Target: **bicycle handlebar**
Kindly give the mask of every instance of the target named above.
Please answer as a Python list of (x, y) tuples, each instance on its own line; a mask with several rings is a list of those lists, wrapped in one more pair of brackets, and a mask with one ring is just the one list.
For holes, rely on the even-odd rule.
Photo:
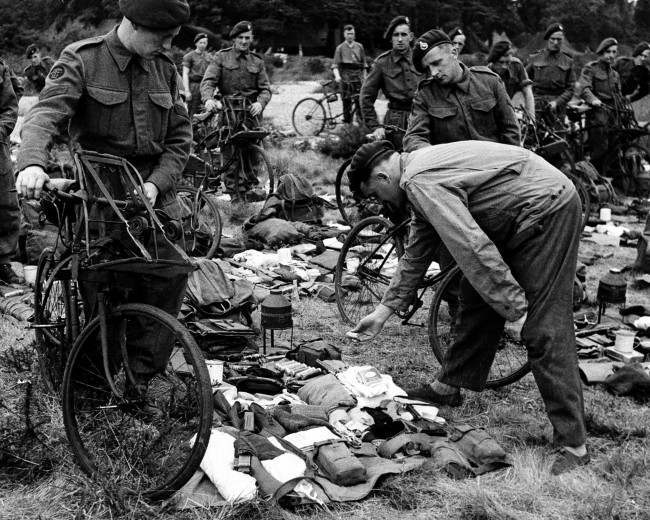
[[(103, 197), (90, 197), (84, 190), (78, 190), (72, 193), (67, 191), (75, 182), (68, 179), (51, 179), (42, 187), (44, 191), (63, 201), (79, 204), (85, 201), (92, 203), (97, 203), (103, 205), (110, 205), (112, 202), (107, 199)], [(118, 208), (125, 210), (138, 210), (147, 208), (142, 201), (134, 200), (122, 200), (114, 199), (112, 201)]]

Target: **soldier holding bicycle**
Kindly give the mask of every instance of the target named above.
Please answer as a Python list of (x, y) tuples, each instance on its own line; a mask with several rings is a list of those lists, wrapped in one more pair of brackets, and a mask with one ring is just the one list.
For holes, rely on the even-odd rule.
[[(163, 208), (173, 217), (178, 217), (175, 193), (175, 184), (188, 159), (192, 137), (191, 125), (186, 109), (179, 96), (178, 74), (174, 62), (164, 53), (171, 48), (171, 40), (189, 18), (189, 6), (186, 0), (120, 0), (119, 5), (123, 18), (118, 26), (108, 34), (76, 42), (65, 48), (49, 73), (39, 101), (26, 116), (22, 131), (22, 142), (18, 155), (16, 189), (25, 197), (38, 198), (49, 177), (44, 171), (53, 137), (69, 123), (71, 137), (85, 149), (124, 157), (136, 167), (144, 180), (143, 191), (149, 202), (157, 208)], [(129, 300), (153, 305), (175, 316), (178, 312), (184, 295), (187, 276), (183, 275), (173, 282), (153, 283), (149, 276), (129, 288)], [(146, 358), (134, 364), (133, 369), (146, 380), (146, 376), (166, 364), (168, 354), (155, 330), (146, 329), (137, 340)], [(158, 258), (179, 259), (179, 253), (162, 240), (158, 245)], [(123, 229), (120, 236), (111, 235), (116, 248), (130, 243)]]
[[(421, 74), (414, 68), (410, 44), (413, 38), (408, 17), (404, 16), (397, 16), (390, 23), (384, 34), (384, 39), (390, 42), (393, 48), (377, 57), (370, 72), (362, 85), (360, 97), (361, 108), (365, 124), (372, 131), (374, 139), (384, 139), (386, 135), (385, 127), (380, 127), (374, 105), (380, 89), (388, 100), (388, 109), (384, 118), (384, 124), (394, 126), (406, 130), (412, 103)], [(391, 140), (397, 149), (401, 149), (404, 132), (394, 132)]]
[[(223, 110), (223, 103), (214, 96), (240, 96), (250, 103), (247, 117), (241, 122), (250, 129), (261, 126), (262, 113), (271, 98), (270, 85), (263, 58), (250, 50), (253, 39), (253, 25), (247, 21), (239, 21), (228, 34), (233, 41), (233, 46), (219, 51), (205, 72), (200, 88), (201, 96), (208, 111)], [(233, 201), (244, 200), (259, 200), (260, 195), (253, 189), (260, 183), (254, 172), (240, 172), (237, 163), (233, 168), (224, 174), (223, 182)], [(231, 144), (221, 150), (226, 159), (235, 152)]]
[(619, 111), (623, 102), (620, 78), (613, 66), (618, 52), (618, 43), (616, 39), (610, 37), (603, 40), (597, 48), (598, 59), (587, 63), (583, 68), (579, 80), (579, 84), (582, 90), (581, 96), (592, 108), (588, 114), (588, 142), (591, 153), (591, 161), (601, 173), (608, 150), (609, 144), (609, 129), (617, 127)]

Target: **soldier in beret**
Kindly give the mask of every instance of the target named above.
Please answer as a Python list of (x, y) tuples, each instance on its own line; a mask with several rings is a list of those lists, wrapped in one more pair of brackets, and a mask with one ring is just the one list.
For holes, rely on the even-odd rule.
[(209, 58), (206, 50), (208, 45), (208, 38), (206, 33), (198, 33), (194, 38), (195, 49), (189, 52), (183, 56), (182, 69), (182, 76), (185, 95), (185, 99), (188, 104), (188, 110), (190, 117), (196, 112), (198, 112), (202, 104), (200, 92), (200, 85), (209, 64)]
[(619, 73), (621, 81), (621, 87), (622, 93), (628, 101), (633, 102), (643, 98), (649, 93), (650, 81), (650, 44), (647, 42), (640, 42), (633, 50), (632, 57), (624, 56), (617, 58), (613, 68)]
[(26, 50), (26, 56), (30, 63), (23, 71), (23, 75), (36, 93), (40, 93), (45, 84), (45, 80), (55, 61), (49, 56), (42, 57), (41, 52), (36, 44), (30, 44)]
[(410, 396), (442, 405), (459, 406), (462, 402), (461, 388), (483, 391), (506, 324), (520, 335), (528, 353), (528, 359), (553, 429), (553, 442), (559, 450), (550, 470), (556, 475), (588, 463), (583, 397), (575, 344), (572, 297), (581, 226), (580, 200), (572, 183), (563, 173), (532, 152), (520, 147), (485, 141), (463, 141), (423, 147), (411, 153), (398, 153), (385, 141), (363, 145), (354, 155), (348, 173), (352, 191), (364, 197), (375, 197), (394, 210), (408, 205), (412, 211), (408, 244), (381, 302), (372, 313), (360, 320), (348, 336), (367, 341), (378, 335), (391, 314), (408, 308), (441, 243), (449, 250), (464, 275), (460, 283), (460, 304), (455, 314), (455, 333), (437, 379), (407, 391)]
[(513, 56), (513, 51), (511, 43), (507, 41), (501, 41), (495, 43), (491, 49), (488, 58), (488, 67), (499, 75), (504, 83), (508, 95), (512, 98), (517, 92), (521, 92), (524, 97), (524, 107), (534, 120), (535, 116), (535, 103), (531, 86), (532, 82), (529, 78), (521, 61), (517, 57)]
[[(119, 7), (123, 17), (119, 25), (107, 34), (72, 43), (65, 48), (49, 73), (37, 104), (27, 113), (22, 129), (22, 141), (17, 157), (17, 174), (16, 186), (18, 193), (29, 198), (39, 198), (43, 187), (50, 180), (45, 171), (53, 138), (61, 129), (69, 128), (70, 138), (85, 149), (124, 157), (138, 169), (144, 181), (143, 191), (150, 203), (175, 217), (180, 217), (175, 195), (175, 185), (188, 159), (192, 137), (192, 131), (187, 111), (179, 96), (178, 72), (172, 59), (165, 53), (171, 49), (171, 40), (189, 18), (189, 6), (186, 0), (119, 0)], [(170, 346), (150, 322), (128, 343), (143, 354), (134, 359), (131, 367), (140, 383), (145, 386), (151, 375), (166, 366)], [(176, 317), (184, 295), (187, 277), (183, 276), (158, 282), (148, 276), (141, 283), (129, 286), (129, 301), (152, 304)], [(157, 246), (159, 258), (179, 259), (178, 252), (162, 240)], [(124, 229), (113, 232), (108, 224), (114, 243), (132, 244)], [(99, 175), (108, 175), (100, 168)], [(93, 305), (85, 307), (90, 313)]]
[[(375, 139), (384, 139), (386, 135), (384, 127), (379, 124), (374, 106), (379, 90), (383, 92), (388, 101), (388, 110), (384, 117), (383, 123), (401, 128), (405, 131), (408, 123), (408, 117), (412, 106), (412, 102), (421, 74), (415, 70), (412, 60), (412, 52), (410, 44), (413, 38), (409, 20), (406, 16), (398, 16), (393, 19), (384, 34), (384, 39), (391, 43), (392, 49), (378, 56), (373, 65), (361, 88), (360, 100), (365, 124), (372, 132)], [(391, 140), (397, 149), (401, 149), (404, 132), (391, 132)]]
[(433, 144), (465, 140), (487, 140), (516, 145), (520, 144), (519, 127), (511, 101), (499, 76), (488, 68), (479, 66), (469, 68), (460, 63), (449, 37), (441, 30), (431, 30), (417, 39), (414, 46), (413, 61), (415, 69), (428, 76), (420, 82), (414, 101), (408, 129), (404, 139), (404, 151), (411, 151)]
[(562, 44), (564, 40), (564, 26), (558, 23), (552, 23), (547, 28), (544, 35), (547, 44), (545, 49), (531, 55), (526, 70), (530, 79), (533, 83), (533, 94), (537, 102), (538, 115), (543, 115), (543, 111), (547, 108), (561, 119), (564, 113), (564, 108), (573, 95), (576, 78), (573, 63), (573, 58), (562, 50)]
[[(263, 109), (271, 99), (270, 85), (263, 58), (250, 50), (253, 39), (253, 25), (247, 21), (240, 21), (231, 30), (229, 36), (233, 41), (233, 45), (216, 53), (214, 59), (207, 68), (200, 86), (201, 96), (207, 110), (222, 110), (222, 103), (216, 97), (223, 96), (234, 96), (243, 97), (250, 102), (249, 116), (244, 123), (250, 128), (260, 127)], [(224, 174), (223, 179), (226, 189), (233, 201), (246, 200), (259, 200), (264, 197), (263, 190), (259, 189), (259, 181), (254, 171), (240, 171), (240, 164), (233, 164), (232, 168)], [(225, 158), (230, 157), (233, 152), (232, 145), (221, 149)]]
[(603, 162), (608, 150), (609, 142), (608, 129), (618, 126), (618, 111), (623, 101), (620, 78), (613, 66), (618, 53), (618, 41), (614, 38), (605, 38), (596, 49), (599, 59), (587, 63), (583, 68), (578, 82), (582, 90), (581, 96), (592, 108), (587, 115), (588, 136), (588, 144), (591, 154), (591, 161), (602, 174)]

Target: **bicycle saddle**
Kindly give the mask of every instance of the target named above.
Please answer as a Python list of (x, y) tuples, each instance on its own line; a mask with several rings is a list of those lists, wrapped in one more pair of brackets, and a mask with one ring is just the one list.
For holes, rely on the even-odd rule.
[(227, 142), (236, 145), (243, 145), (257, 142), (269, 135), (269, 132), (265, 130), (243, 130), (236, 132), (229, 138)]

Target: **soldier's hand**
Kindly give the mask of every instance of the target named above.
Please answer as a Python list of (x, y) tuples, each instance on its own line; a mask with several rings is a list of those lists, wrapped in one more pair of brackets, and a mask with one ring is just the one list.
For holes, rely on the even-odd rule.
[(16, 189), (18, 194), (30, 199), (36, 199), (40, 198), (44, 184), (49, 180), (49, 176), (45, 172), (42, 167), (33, 165), (35, 166), (29, 166), (21, 171), (19, 173), (16, 180)]
[(548, 106), (551, 111), (554, 112), (557, 110), (557, 102), (555, 101), (550, 101)]
[(594, 99), (591, 104), (594, 107), (601, 107), (602, 105), (602, 101), (599, 99)]
[(185, 101), (188, 102), (192, 99), (192, 95), (188, 89), (184, 94)]
[(381, 127), (377, 127), (371, 134), (369, 134), (371, 138), (373, 141), (386, 139), (385, 138), (386, 134), (385, 128)]
[(256, 102), (251, 105), (249, 110), (250, 114), (254, 117), (258, 115), (262, 112), (262, 107), (261, 103), (257, 102)]
[(146, 196), (151, 206), (155, 205), (159, 191), (157, 187), (153, 183), (149, 182), (145, 182), (143, 186), (144, 195)]
[(392, 309), (380, 303), (377, 308), (370, 314), (360, 320), (353, 330), (346, 333), (347, 337), (360, 341), (367, 341), (377, 336), (381, 331), (386, 321), (393, 313)]
[(527, 319), (527, 312), (522, 317), (517, 320), (513, 322), (506, 322), (504, 327), (506, 331), (508, 331), (513, 339), (519, 341), (521, 340), (521, 333)]
[(210, 99), (205, 102), (205, 109), (208, 111), (213, 112), (222, 109), (222, 105), (220, 101), (214, 99)]

